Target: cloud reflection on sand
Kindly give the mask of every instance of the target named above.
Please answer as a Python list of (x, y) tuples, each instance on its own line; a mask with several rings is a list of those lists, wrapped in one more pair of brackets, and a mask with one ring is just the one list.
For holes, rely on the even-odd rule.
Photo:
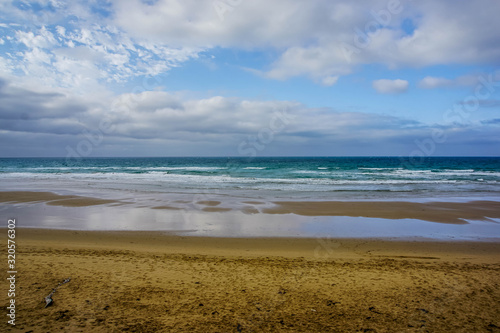
[(149, 230), (179, 233), (183, 235), (223, 237), (316, 237), (361, 238), (423, 238), (453, 240), (465, 240), (500, 239), (500, 218), (489, 221), (470, 221), (464, 225), (435, 223), (412, 219), (391, 220), (387, 219), (335, 216), (308, 217), (291, 214), (274, 215), (264, 214), (246, 214), (237, 211), (218, 213), (178, 210), (159, 210), (126, 206), (104, 206), (74, 207), (48, 206), (42, 203), (31, 204), (0, 205), (3, 215), (16, 217), (19, 222), (19, 227), (82, 230), (129, 230), (140, 231)]

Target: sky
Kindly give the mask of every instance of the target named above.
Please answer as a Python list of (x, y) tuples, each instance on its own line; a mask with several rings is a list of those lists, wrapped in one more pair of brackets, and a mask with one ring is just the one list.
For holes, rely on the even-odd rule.
[(0, 0), (0, 157), (68, 157), (72, 158), (118, 156), (407, 156), (415, 158), (430, 156), (500, 156), (500, 0), (463, 1), (459, 0), (307, 0), (130, 0), (86, 1), (72, 0), (10, 1)]

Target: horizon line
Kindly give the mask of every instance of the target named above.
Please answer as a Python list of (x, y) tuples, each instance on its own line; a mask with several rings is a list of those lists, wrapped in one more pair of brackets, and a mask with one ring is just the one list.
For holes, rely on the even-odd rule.
[[(264, 156), (244, 156), (234, 155), (226, 156), (222, 155), (218, 156), (206, 156), (187, 155), (183, 156), (93, 156), (81, 157), (77, 159), (90, 159), (97, 158), (95, 159), (112, 158), (238, 158), (247, 159), (270, 158), (500, 158), (500, 155), (448, 155), (426, 156), (416, 156), (416, 157), (404, 155), (286, 155)], [(29, 158), (34, 158), (66, 159), (68, 157), (62, 156), (1, 156), (0, 159)]]

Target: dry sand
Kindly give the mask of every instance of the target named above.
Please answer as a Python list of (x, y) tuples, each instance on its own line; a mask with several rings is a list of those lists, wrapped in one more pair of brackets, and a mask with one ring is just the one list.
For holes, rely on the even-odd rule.
[[(280, 332), (451, 332), (500, 331), (500, 243), (460, 242), (395, 242), (376, 240), (296, 239), (231, 239), (185, 237), (148, 232), (90, 232), (24, 229), (17, 229), (17, 332)], [(57, 284), (69, 277), (72, 281), (60, 287), (54, 295), (54, 305), (45, 309), (43, 300)], [(10, 331), (5, 315), (1, 331)], [(4, 278), (0, 290), (8, 289)], [(6, 237), (1, 237), (2, 245), (5, 249)]]

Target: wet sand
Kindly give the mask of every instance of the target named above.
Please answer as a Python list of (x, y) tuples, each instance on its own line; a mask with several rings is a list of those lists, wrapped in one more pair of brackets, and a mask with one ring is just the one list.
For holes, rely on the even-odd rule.
[(391, 219), (401, 219), (406, 218), (423, 220), (432, 222), (462, 224), (467, 223), (465, 219), (478, 220), (488, 220), (488, 218), (500, 218), (500, 202), (490, 201), (448, 202), (439, 202), (421, 203), (407, 202), (385, 201), (379, 202), (375, 201), (365, 202), (346, 202), (338, 201), (336, 202), (275, 202), (276, 207), (268, 208), (264, 209), (263, 213), (274, 214), (288, 214), (290, 213), (307, 216), (336, 216), (369, 217)]
[(49, 192), (14, 191), (0, 191), (0, 203), (26, 203), (43, 202), (49, 205), (71, 207), (81, 207), (97, 205), (118, 203), (120, 201), (114, 200), (109, 200), (97, 198), (74, 195), (60, 195), (55, 193)]
[[(221, 201), (200, 201), (195, 204), (206, 206), (200, 209), (205, 212), (228, 212), (236, 209), (249, 214), (263, 213), (268, 214), (295, 214), (305, 216), (338, 216), (361, 217), (391, 219), (416, 219), (433, 222), (457, 224), (466, 224), (468, 220), (487, 220), (491, 218), (500, 218), (500, 202), (494, 201), (446, 202), (431, 202), (427, 203), (386, 201), (355, 201), (351, 202), (339, 201), (311, 202), (304, 201), (296, 202), (275, 202), (273, 207), (259, 207), (260, 202), (248, 207), (248, 202), (242, 201), (247, 205), (241, 208), (221, 207)], [(128, 205), (127, 201), (104, 199), (73, 195), (61, 195), (49, 192), (30, 192), (26, 191), (0, 192), (0, 203), (26, 203), (43, 202), (48, 205), (70, 207), (80, 207), (111, 204), (116, 205)], [(167, 205), (157, 205), (150, 207), (154, 209), (177, 210), (184, 209), (184, 206), (174, 206), (175, 202)]]
[[(447, 242), (422, 239), (402, 240), (322, 238), (241, 238), (187, 237), (163, 231), (79, 231), (25, 228), (19, 227), (16, 231), (16, 312), (16, 328), (12, 329), (5, 321), (0, 331), (47, 332), (305, 332), (400, 331), (418, 332), (465, 331), (500, 331), (500, 242)], [(277, 216), (361, 216), (391, 219), (413, 218), (444, 223), (447, 228), (464, 227), (465, 219), (486, 220), (499, 217), (499, 203), (480, 201), (464, 203), (350, 202), (278, 202), (271, 205), (260, 202), (243, 202), (250, 211), (246, 212), (214, 200), (197, 202), (203, 208), (190, 218), (216, 219), (239, 214), (261, 220), (268, 224)], [(16, 209), (4, 212), (19, 212), (33, 206), (36, 213), (20, 219), (20, 225), (45, 214), (67, 213), (62, 219), (70, 218), (73, 211), (85, 219), (94, 215), (95, 223), (105, 223), (104, 216), (141, 224), (140, 218), (165, 215), (144, 215), (144, 212), (167, 213), (174, 219), (185, 202), (165, 202), (140, 209), (125, 201), (72, 195), (60, 195), (49, 192), (0, 192), (0, 202)], [(53, 296), (54, 304), (46, 309), (44, 299), (56, 286), (68, 277), (72, 281), (61, 286)], [(0, 247), (6, 248), (7, 237), (1, 237)], [(5, 278), (0, 285), (3, 291), (9, 290)], [(181, 210), (180, 217), (190, 214)], [(7, 229), (0, 229), (6, 235)]]
[[(105, 232), (48, 230), (19, 228), (17, 232), (17, 323), (15, 331), (50, 332), (262, 332), (290, 331), (299, 332), (407, 331), (411, 332), (478, 331), (500, 331), (500, 243), (463, 242), (387, 241), (382, 240), (257, 238), (253, 239), (186, 237), (157, 232)], [(72, 281), (61, 286), (53, 296), (54, 304), (45, 309), (43, 300), (57, 284), (69, 277)], [(5, 321), (1, 331), (10, 331)], [(8, 290), (4, 279), (0, 288)], [(7, 237), (2, 237), (3, 248)]]

